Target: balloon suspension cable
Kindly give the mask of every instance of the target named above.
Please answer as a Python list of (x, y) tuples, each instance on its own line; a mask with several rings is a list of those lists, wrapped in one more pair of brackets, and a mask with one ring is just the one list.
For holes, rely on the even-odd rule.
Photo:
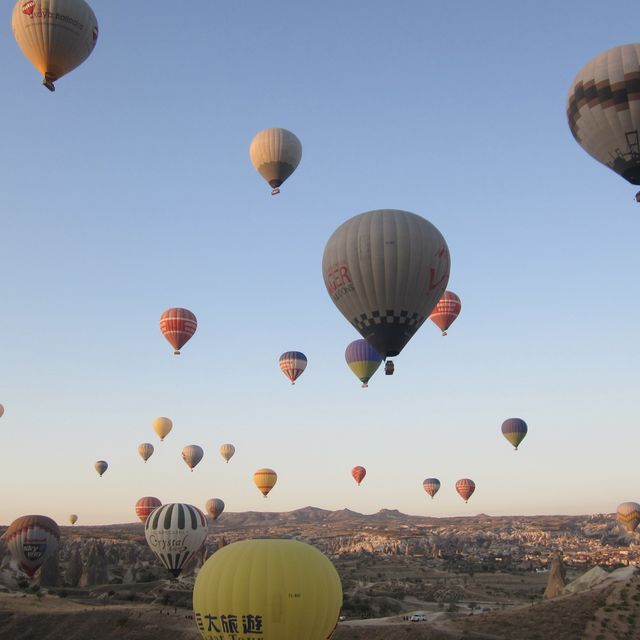
[(51, 92), (55, 92), (55, 88), (54, 84), (45, 77), (43, 80), (42, 84)]
[(277, 187), (275, 188), (273, 188), (271, 194), (273, 196), (278, 195), (280, 193), (280, 189)]

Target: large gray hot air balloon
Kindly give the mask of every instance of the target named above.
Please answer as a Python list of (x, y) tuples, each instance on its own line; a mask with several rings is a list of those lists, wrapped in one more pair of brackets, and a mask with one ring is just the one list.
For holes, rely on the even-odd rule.
[(195, 466), (200, 462), (203, 457), (204, 453), (203, 449), (198, 445), (188, 445), (183, 448), (182, 453), (182, 458), (192, 471)]
[(291, 132), (285, 129), (277, 128), (269, 128), (261, 131), (255, 136), (250, 146), (250, 159), (256, 169), (272, 188), (272, 195), (278, 194), (282, 183), (293, 173), (301, 160), (302, 148), (300, 140)]
[(446, 289), (450, 270), (450, 255), (445, 239), (435, 226), (416, 214), (399, 210), (376, 210), (363, 213), (346, 221), (331, 236), (325, 247), (322, 268), (325, 285), (330, 296), (338, 308), (371, 346), (385, 359), (398, 354), (428, 317)]
[(640, 44), (629, 44), (610, 49), (599, 54), (583, 67), (574, 80), (567, 97), (567, 115), (569, 126), (574, 137), (587, 153), (620, 175), (632, 184), (640, 186)]

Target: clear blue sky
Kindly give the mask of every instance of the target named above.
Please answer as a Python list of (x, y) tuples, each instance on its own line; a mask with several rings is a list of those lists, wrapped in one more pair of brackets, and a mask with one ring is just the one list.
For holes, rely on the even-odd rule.
[[(594, 54), (613, 46), (638, 40), (639, 4), (577, 1), (558, 3), (382, 1), (149, 3), (91, 1), (101, 29), (92, 57), (47, 92), (11, 37), (11, 2), (2, 6), (3, 99), (0, 103), (2, 199), (0, 269), (2, 356), (0, 360), (1, 444), (2, 524), (24, 513), (44, 513), (62, 522), (74, 511), (82, 524), (133, 521), (133, 503), (144, 494), (203, 506), (208, 497), (222, 497), (229, 511), (292, 509), (308, 505), (371, 512), (386, 508), (432, 515), (610, 512), (622, 501), (637, 500), (639, 297), (638, 293), (640, 214), (633, 187), (585, 154), (571, 136), (565, 117), (565, 96), (576, 73)], [(446, 339), (426, 323), (396, 360), (396, 376), (376, 375), (365, 392), (344, 362), (344, 347), (358, 336), (327, 296), (320, 271), (323, 247), (336, 226), (361, 211), (389, 207), (417, 212), (438, 226), (453, 254), (450, 288), (461, 296), (464, 310)], [(303, 141), (303, 162), (276, 199), (249, 162), (248, 147), (256, 132), (270, 126), (290, 128)], [(199, 317), (196, 335), (177, 359), (157, 328), (161, 312), (171, 306), (186, 306)], [(293, 388), (278, 369), (278, 356), (289, 349), (306, 352), (310, 366)], [(499, 432), (502, 420), (516, 415), (528, 421), (530, 433), (516, 454)], [(265, 501), (252, 482), (253, 471), (265, 465), (278, 471), (279, 482)], [(193, 442), (205, 448), (205, 458), (191, 475), (179, 456), (182, 447)], [(174, 419), (174, 430), (162, 444), (151, 431), (151, 421), (160, 414)], [(477, 492), (466, 506), (452, 488), (461, 476), (475, 479)], [(423, 478), (438, 476), (443, 487), (433, 502), (422, 490)], [(216, 451), (222, 442), (234, 442), (238, 452), (227, 466)], [(137, 457), (136, 446), (148, 440), (157, 450), (146, 465)], [(349, 471), (356, 463), (368, 468), (366, 480), (357, 488)], [(107, 459), (111, 467), (101, 479), (92, 468), (96, 459)]]

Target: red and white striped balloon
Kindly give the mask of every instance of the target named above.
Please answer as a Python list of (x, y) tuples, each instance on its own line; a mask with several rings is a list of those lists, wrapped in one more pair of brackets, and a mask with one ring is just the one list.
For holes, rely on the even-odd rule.
[(169, 343), (173, 346), (175, 355), (179, 355), (181, 349), (190, 339), (194, 334), (197, 328), (197, 320), (195, 315), (189, 310), (182, 308), (171, 308), (163, 312), (160, 319), (160, 330)]

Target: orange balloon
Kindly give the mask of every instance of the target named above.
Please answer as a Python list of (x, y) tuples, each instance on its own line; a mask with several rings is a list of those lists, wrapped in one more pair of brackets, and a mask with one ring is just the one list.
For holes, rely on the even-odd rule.
[(256, 471), (253, 476), (255, 484), (264, 496), (266, 498), (268, 494), (277, 482), (277, 475), (274, 470), (267, 468), (263, 468)]
[(352, 468), (351, 474), (359, 486), (366, 474), (366, 469), (361, 466), (356, 466)]

